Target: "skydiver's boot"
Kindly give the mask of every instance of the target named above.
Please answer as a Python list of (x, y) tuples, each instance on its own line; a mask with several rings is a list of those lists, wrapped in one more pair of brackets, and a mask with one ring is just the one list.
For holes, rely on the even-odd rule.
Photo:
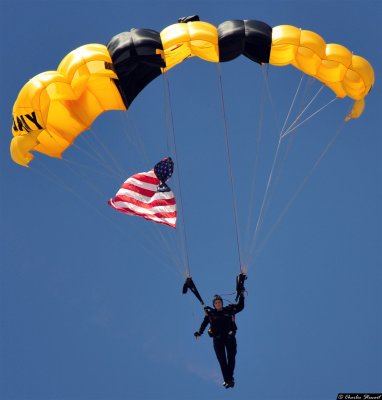
[(231, 379), (227, 379), (224, 383), (224, 387), (227, 389), (228, 388), (233, 388), (235, 386), (235, 382), (233, 376)]
[(235, 383), (233, 379), (229, 381), (224, 383), (224, 385), (226, 389), (231, 388), (233, 388), (235, 385)]

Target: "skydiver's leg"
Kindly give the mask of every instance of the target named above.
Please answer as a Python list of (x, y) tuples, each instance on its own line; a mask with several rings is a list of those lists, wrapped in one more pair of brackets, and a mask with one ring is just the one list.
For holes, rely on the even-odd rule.
[(214, 349), (222, 372), (223, 378), (225, 382), (228, 382), (230, 375), (228, 371), (228, 367), (227, 364), (225, 346), (224, 339), (222, 339), (214, 338), (213, 341)]
[(235, 359), (237, 352), (237, 345), (236, 338), (233, 336), (229, 336), (225, 341), (227, 352), (227, 369), (228, 379), (229, 381), (233, 381), (233, 377), (235, 366)]

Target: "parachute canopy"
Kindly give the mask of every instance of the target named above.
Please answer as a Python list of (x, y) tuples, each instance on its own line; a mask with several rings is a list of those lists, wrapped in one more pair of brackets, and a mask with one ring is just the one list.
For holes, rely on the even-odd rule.
[(368, 61), (339, 44), (327, 44), (321, 36), (314, 32), (287, 25), (272, 27), (263, 22), (254, 20), (232, 20), (223, 22), (217, 27), (207, 22), (200, 21), (197, 16), (179, 18), (179, 23), (168, 26), (160, 32), (149, 29), (132, 29), (114, 36), (106, 46), (99, 44), (88, 44), (76, 49), (63, 58), (56, 71), (43, 72), (30, 80), (20, 91), (13, 108), (13, 137), (10, 148), (12, 159), (17, 163), (27, 167), (33, 157), (33, 150), (59, 159), (67, 147), (71, 145), (77, 136), (89, 128), (95, 119), (103, 112), (109, 110), (126, 110), (143, 88), (158, 76), (190, 57), (198, 57), (209, 62), (228, 62), (242, 55), (257, 63), (281, 66), (291, 65), (325, 84), (340, 98), (349, 97), (355, 101), (352, 111), (345, 119), (358, 118), (363, 112), (365, 105), (364, 100), (374, 83), (374, 71)]

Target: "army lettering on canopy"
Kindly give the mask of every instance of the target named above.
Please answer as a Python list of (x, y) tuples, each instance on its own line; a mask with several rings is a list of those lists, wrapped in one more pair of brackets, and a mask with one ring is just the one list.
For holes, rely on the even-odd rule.
[[(30, 131), (34, 130), (43, 129), (43, 126), (38, 122), (37, 117), (35, 112), (34, 111), (30, 114), (26, 114), (18, 116), (14, 116), (13, 119), (13, 131), (17, 132), (22, 131), (30, 132)], [(29, 125), (26, 120), (26, 118), (29, 121)], [(34, 124), (31, 126), (30, 124)]]

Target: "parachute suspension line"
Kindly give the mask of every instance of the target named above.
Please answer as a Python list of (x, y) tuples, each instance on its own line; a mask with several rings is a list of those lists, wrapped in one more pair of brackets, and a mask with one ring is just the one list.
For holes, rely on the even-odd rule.
[[(268, 79), (267, 74), (263, 72), (263, 76), (259, 106), (259, 114), (258, 125), (256, 131), (256, 143), (255, 156), (253, 164), (253, 170), (250, 191), (248, 206), (248, 215), (246, 227), (246, 232), (244, 237), (246, 241), (245, 246), (245, 255), (248, 256), (250, 247), (250, 240), (251, 222), (253, 218), (255, 202), (257, 187), (257, 174), (260, 157), (260, 151), (262, 140), (264, 117), (265, 107), (267, 79)], [(249, 265), (245, 259), (244, 265)]]
[[(133, 121), (132, 113), (124, 112), (121, 114), (124, 127), (122, 130), (127, 141), (130, 144), (134, 147), (138, 154), (140, 154), (148, 166), (153, 161), (149, 159), (143, 139), (141, 138), (145, 136), (141, 134), (137, 124)], [(152, 224), (151, 229), (146, 231), (145, 236), (150, 232), (152, 241), (156, 243), (162, 252), (164, 257), (163, 258), (168, 258), (175, 267), (177, 272), (181, 275), (183, 275), (180, 267), (181, 261), (174, 252), (170, 245), (169, 241), (163, 232), (163, 227), (158, 224)], [(155, 233), (151, 231), (155, 229)]]
[[(98, 157), (99, 158), (96, 157), (90, 152), (83, 149), (75, 143), (74, 142), (72, 146), (81, 151), (99, 164), (107, 171), (111, 172), (115, 177), (115, 171), (114, 171), (109, 167), (106, 161), (93, 145), (93, 147), (87, 140), (82, 137), (84, 135), (80, 135), (79, 138), (82, 138)], [(56, 142), (57, 146), (59, 144), (56, 139), (53, 135), (49, 135), (51, 139)], [(66, 161), (68, 160), (63, 157), (61, 158)]]
[(173, 152), (175, 157), (175, 162), (177, 166), (177, 173), (175, 174), (177, 177), (177, 182), (179, 190), (179, 211), (181, 222), (181, 236), (180, 234), (183, 252), (185, 271), (186, 277), (191, 277), (191, 272), (190, 268), (188, 250), (186, 230), (183, 206), (183, 202), (181, 185), (180, 172), (180, 166), (179, 159), (177, 153), (176, 141), (174, 125), (170, 87), (169, 81), (166, 73), (163, 73), (163, 79), (166, 99), (165, 103), (165, 107), (167, 119), (167, 133), (168, 131), (167, 144), (169, 149), (173, 148)]
[[(314, 83), (314, 79), (311, 77), (305, 82), (304, 87), (300, 96), (301, 98), (298, 105), (296, 105), (296, 110), (298, 114), (302, 109), (304, 107), (304, 103), (311, 92), (312, 86)], [(287, 159), (289, 154), (294, 143), (295, 136), (291, 136), (288, 140), (287, 146), (286, 146), (283, 158), (283, 164)], [(305, 77), (303, 73), (301, 78), (305, 79)], [(283, 129), (283, 131), (285, 127), (284, 125)], [(296, 97), (296, 101), (297, 103), (297, 99)]]
[(293, 99), (287, 115), (286, 117), (282, 128), (280, 133), (281, 137), (283, 133), (293, 108), (299, 92), (300, 90), (304, 75), (302, 73), (301, 76), (300, 81), (297, 88)]
[[(335, 100), (335, 99), (331, 101), (299, 124), (291, 128), (299, 119), (308, 108), (318, 96), (318, 95), (322, 90), (324, 86), (321, 86), (318, 91), (303, 111), (301, 111), (299, 115), (287, 130), (284, 129), (291, 113), (300, 91), (301, 86), (304, 76), (302, 73), (301, 78), (290, 108), (287, 117), (286, 117), (282, 131), (280, 133), (282, 141), (291, 131), (297, 129), (301, 125), (311, 118), (316, 114), (322, 110)], [(282, 171), (283, 170), (283, 166), (286, 160), (291, 147), (293, 142), (289, 141), (285, 149), (284, 155), (279, 166), (279, 171), (273, 180), (274, 182), (273, 187), (276, 187)], [(301, 110), (304, 106), (303, 104), (307, 94), (308, 88), (312, 82), (312, 79), (305, 84), (305, 89), (303, 94), (302, 103), (299, 108)], [(270, 199), (267, 201), (270, 202)]]
[(335, 97), (326, 104), (319, 109), (313, 113), (308, 117), (297, 125), (296, 125), (293, 127), (291, 127), (283, 133), (282, 138), (283, 138), (291, 133), (300, 126), (327, 107), (336, 100), (339, 98)]
[(306, 175), (292, 196), (283, 209), (281, 213), (275, 222), (270, 229), (268, 233), (257, 249), (258, 254), (266, 244), (272, 235), (276, 228), (282, 220), (291, 206), (315, 171), (322, 160), (329, 151), (336, 141), (345, 126), (344, 120), (336, 131), (333, 137), (327, 144), (314, 164), (310, 170)]
[(106, 170), (99, 168), (95, 168), (88, 165), (71, 160), (68, 159), (63, 157), (62, 160), (66, 163), (77, 167), (90, 172), (100, 175), (101, 175), (105, 177), (114, 178), (117, 176), (114, 174), (110, 173)]
[[(29, 167), (31, 171), (36, 172), (41, 175), (49, 181), (52, 182), (59, 187), (71, 193), (76, 197), (82, 201), (84, 201), (83, 200), (74, 189), (67, 185), (62, 178), (60, 178), (57, 174), (53, 173), (51, 169), (46, 166), (42, 161), (41, 159), (39, 160), (35, 160), (35, 162)], [(45, 171), (39, 169), (39, 164), (40, 162), (41, 166)]]
[[(279, 133), (279, 139), (276, 148), (274, 156), (263, 197), (258, 217), (253, 235), (252, 244), (248, 253), (248, 257), (247, 264), (250, 265), (253, 259), (252, 253), (256, 253), (256, 246), (258, 239), (259, 234), (264, 221), (266, 210), (269, 204), (270, 200), (270, 193), (271, 185), (274, 179), (274, 175), (280, 152), (283, 137), (282, 134), (284, 130), (293, 108), (301, 88), (304, 76), (302, 74), (288, 112), (281, 129)], [(273, 112), (277, 121), (279, 120), (276, 114), (275, 107), (269, 86), (268, 75), (268, 70), (262, 69), (265, 85), (267, 89), (268, 96), (272, 106)]]
[[(151, 164), (144, 144), (142, 140), (143, 135), (142, 135), (134, 122), (132, 118), (132, 113), (124, 111), (121, 114), (122, 120), (124, 127), (123, 132), (125, 136), (128, 143), (132, 144), (142, 156), (144, 158), (148, 165)], [(130, 123), (131, 128), (132, 129), (128, 128)]]
[[(174, 121), (173, 116), (172, 105), (169, 80), (166, 71), (163, 75), (163, 79), (165, 96), (165, 104), (166, 126), (166, 136), (167, 148), (169, 152), (175, 155), (177, 163), (178, 161), (176, 143), (175, 134)], [(180, 182), (178, 177), (179, 184)], [(180, 189), (180, 184), (179, 187)]]
[[(148, 166), (153, 161), (149, 158), (143, 139), (144, 135), (140, 131), (138, 126), (134, 121), (132, 113), (124, 112), (121, 115), (124, 127), (123, 132), (128, 143), (132, 145), (135, 149), (142, 157)], [(182, 276), (183, 274), (180, 267), (181, 261), (171, 247), (168, 239), (163, 232), (163, 227), (158, 224), (151, 224), (151, 229), (146, 231), (145, 236), (149, 233), (153, 243), (154, 241), (163, 254), (163, 259), (168, 258), (175, 267), (177, 272)], [(167, 263), (162, 263), (168, 267)], [(151, 231), (155, 229), (155, 233)]]
[[(89, 178), (80, 172), (81, 171), (74, 169), (66, 159), (66, 166), (71, 170), (73, 174), (79, 176), (82, 181), (85, 182), (86, 186), (93, 190), (93, 192), (98, 194), (100, 200), (103, 204), (107, 203), (105, 201), (104, 195), (92, 181), (88, 179)], [(150, 246), (147, 246), (146, 251), (149, 247), (157, 253), (161, 250), (165, 256), (167, 252), (163, 250), (162, 246), (160, 246), (158, 242), (153, 240), (150, 244)], [(98, 213), (103, 215), (116, 226), (118, 227), (119, 231), (121, 231), (120, 226), (114, 220), (110, 218), (106, 212), (104, 213), (97, 209)], [(173, 254), (169, 250), (169, 244), (164, 240), (164, 244), (168, 247), (169, 254)], [(161, 234), (159, 227), (155, 223), (155, 227)], [(83, 199), (86, 203), (90, 203), (86, 196), (86, 201)], [(176, 260), (173, 259), (173, 262), (176, 263)], [(94, 210), (96, 208), (93, 206)], [(94, 204), (94, 201), (91, 202)], [(144, 247), (146, 246), (141, 246)]]
[[(51, 181), (61, 188), (63, 188), (72, 194), (84, 203), (87, 207), (92, 209), (105, 218), (115, 226), (123, 236), (127, 233), (121, 229), (118, 224), (104, 213), (94, 206), (94, 202), (89, 202), (88, 197), (84, 197), (80, 195), (71, 187), (66, 184), (63, 179), (58, 176), (51, 171), (47, 166), (44, 166), (45, 170), (47, 170), (51, 176), (50, 178), (42, 172), (35, 168), (34, 169), (46, 177)], [(72, 165), (80, 165), (80, 164), (63, 158), (64, 164), (67, 168), (71, 170), (74, 174), (80, 177), (83, 182), (89, 187), (99, 195), (104, 202), (104, 196), (95, 185), (90, 183), (89, 179), (75, 169), (72, 168)], [(153, 251), (153, 248), (156, 252), (161, 251), (165, 254), (162, 247), (157, 244), (157, 246), (153, 245), (155, 241), (151, 241), (151, 246), (144, 246), (141, 242), (140, 245), (144, 251)], [(122, 175), (114, 174), (114, 178), (116, 176), (120, 179)], [(173, 259), (174, 264), (178, 265), (177, 260)], [(97, 162), (99, 161), (96, 157), (91, 157)], [(103, 158), (102, 154), (99, 153), (99, 157)], [(80, 146), (75, 146), (83, 151)], [(167, 249), (169, 247), (168, 243), (164, 243), (167, 245)], [(168, 254), (172, 254), (169, 250)], [(56, 139), (52, 136), (53, 140)], [(163, 264), (167, 266), (164, 262)], [(125, 178), (123, 175), (123, 179)]]
[(250, 258), (248, 262), (248, 266), (254, 260), (254, 256), (251, 254), (258, 254), (269, 239), (277, 225), (278, 225), (298, 195), (301, 191), (323, 157), (328, 150), (324, 150), (322, 155), (297, 189), (282, 211), (281, 214), (271, 228), (266, 237), (261, 243), (261, 247), (257, 248), (256, 247), (258, 236), (265, 216), (265, 212), (267, 207), (267, 202), (269, 205), (269, 194), (271, 183), (274, 179), (273, 177), (279, 156), (281, 146), (283, 139), (305, 122), (321, 111), (337, 99), (337, 98), (332, 99), (325, 105), (298, 124), (297, 123), (301, 117), (318, 96), (324, 87), (323, 84), (317, 92), (288, 128), (285, 131), (285, 127), (291, 113), (301, 87), (302, 79), (301, 78), (290, 108), (282, 128), (279, 135), (279, 139), (267, 184), (265, 191), (264, 196), (256, 226), (252, 246), (250, 252)]
[(315, 100), (324, 88), (324, 85), (322, 85), (315, 95), (313, 97), (305, 107), (298, 115), (294, 121), (292, 123), (287, 129), (286, 131), (282, 130), (280, 134), (282, 139), (284, 137), (286, 132), (290, 132), (294, 127), (300, 119), (305, 112)]
[(231, 192), (232, 201), (234, 212), (234, 220), (236, 232), (236, 239), (237, 247), (239, 262), (239, 268), (240, 272), (247, 273), (246, 268), (242, 263), (241, 256), (240, 243), (238, 223), (238, 218), (237, 205), (236, 198), (234, 190), (234, 179), (233, 175), (231, 155), (230, 148), (228, 127), (223, 87), (221, 70), (220, 63), (216, 63), (216, 67), (218, 78), (220, 93), (222, 113), (223, 117), (224, 125), (224, 132), (225, 142), (227, 153), (228, 164), (229, 176)]
[[(89, 208), (90, 208), (98, 214), (107, 219), (108, 221), (113, 223), (113, 221), (109, 218), (97, 208), (94, 206), (94, 202), (92, 202), (80, 195), (71, 187), (67, 185), (63, 179), (56, 174), (51, 171), (52, 170), (42, 163), (41, 162), (41, 166), (46, 170), (45, 174), (41, 169), (37, 168), (32, 165), (30, 168), (33, 171), (35, 171), (44, 177), (49, 181), (53, 182), (60, 188), (65, 190), (73, 195), (83, 203)], [(127, 233), (120, 230), (121, 233), (125, 234)]]
[[(131, 236), (127, 235), (127, 232), (121, 229), (119, 225), (105, 212), (101, 212), (99, 208), (94, 205), (94, 201), (89, 201), (89, 196), (83, 196), (78, 192), (71, 187), (59, 176), (51, 171), (45, 164), (40, 162), (41, 166), (45, 171), (45, 172), (31, 165), (32, 170), (37, 172), (44, 177), (49, 181), (53, 182), (58, 187), (65, 190), (73, 195), (85, 205), (87, 209), (91, 209), (101, 216), (109, 222), (120, 232), (121, 236), (125, 236), (131, 239)], [(105, 203), (104, 198), (104, 194), (99, 191), (97, 187), (89, 182), (89, 180), (71, 166), (71, 162), (65, 161), (65, 166), (73, 172), (73, 173), (81, 178), (81, 180), (85, 182), (87, 186), (93, 190), (99, 196), (103, 203)], [(140, 241), (140, 245), (144, 251), (151, 251), (155, 250), (157, 252), (162, 250), (160, 246), (155, 246), (153, 241), (150, 246), (146, 246)], [(36, 165), (36, 162), (33, 164)]]
[(276, 124), (276, 130), (279, 131), (281, 125), (280, 122), (280, 116), (277, 111), (271, 92), (269, 84), (269, 64), (262, 64), (261, 69), (263, 75), (263, 79), (265, 83), (266, 90), (273, 114), (274, 117), (273, 120)]
[[(123, 236), (127, 233), (121, 229), (118, 224), (104, 213), (94, 206), (94, 202), (90, 202), (87, 197), (85, 198), (77, 193), (74, 189), (67, 185), (64, 180), (55, 174), (46, 166), (43, 167), (47, 170), (51, 176), (49, 176), (36, 168), (32, 168), (32, 170), (37, 171), (51, 181), (61, 188), (62, 188), (71, 193), (86, 205), (87, 207), (92, 209), (105, 218), (115, 226)], [(102, 200), (104, 200), (104, 196), (94, 184), (90, 184), (90, 180), (78, 171), (72, 168), (72, 165), (79, 164), (63, 158), (66, 166), (67, 167), (84, 181), (86, 185), (93, 189), (97, 194), (101, 196)], [(85, 140), (88, 145), (93, 148), (98, 157), (95, 157), (90, 153), (84, 150), (79, 146), (76, 145), (76, 147), (88, 154), (91, 158), (97, 162), (101, 160), (103, 161), (103, 165), (106, 169), (111, 170), (102, 154), (98, 152), (94, 145)], [(145, 246), (140, 241), (140, 245), (144, 251), (151, 251), (156, 247), (155, 251), (161, 251), (166, 255), (162, 247), (158, 245), (154, 246), (155, 241), (151, 241), (151, 246)], [(98, 139), (98, 141), (102, 146), (110, 155), (113, 158), (106, 146)], [(173, 257), (171, 257), (175, 265), (178, 266), (180, 262)], [(170, 249), (169, 245), (163, 237), (161, 231), (160, 233), (167, 248)], [(126, 177), (122, 174), (119, 175), (114, 173), (114, 177), (116, 176), (120, 179)], [(168, 250), (167, 254), (173, 254)], [(95, 133), (90, 128), (90, 132)], [(50, 137), (55, 140), (54, 136)], [(163, 265), (168, 266), (164, 262)]]
[(64, 164), (73, 174), (78, 176), (81, 180), (81, 181), (85, 182), (85, 185), (94, 191), (94, 193), (98, 194), (99, 198), (101, 199), (103, 203), (105, 202), (104, 197), (104, 193), (102, 193), (97, 185), (95, 185), (92, 181), (88, 179), (88, 177), (83, 174), (80, 170), (73, 168), (73, 166), (76, 163), (72, 163), (68, 160), (64, 159), (63, 160), (65, 164)]
[[(123, 169), (115, 158), (110, 150), (101, 140), (98, 136), (98, 135), (92, 127), (91, 128), (90, 126), (89, 131), (92, 135), (94, 137), (95, 141), (100, 147), (101, 150), (102, 148), (105, 154), (112, 162), (120, 178), (124, 177), (124, 173)], [(102, 160), (104, 160), (104, 165), (109, 167), (110, 168), (107, 158), (100, 153), (99, 154)]]
[[(95, 185), (90, 183), (89, 179), (87, 178), (77, 170), (72, 168), (70, 164), (77, 164), (81, 166), (87, 168), (85, 166), (78, 163), (72, 162), (67, 159), (63, 157), (62, 159), (67, 167), (84, 181), (87, 186), (88, 186), (103, 198), (103, 194), (100, 191)], [(63, 187), (70, 192), (74, 194), (78, 198), (80, 198), (83, 202), (87, 204), (92, 204), (83, 198), (75, 191), (66, 184), (65, 184), (63, 180), (57, 177), (62, 183), (64, 183)], [(77, 145), (73, 144), (77, 148), (83, 151), (87, 154), (94, 160), (99, 163), (99, 159), (97, 157), (93, 157), (90, 153), (85, 150), (81, 149), (81, 147)], [(114, 176), (116, 175), (114, 171), (111, 170), (105, 160), (101, 165), (107, 170), (114, 172)], [(92, 208), (100, 214), (103, 214), (93, 206)], [(98, 157), (103, 160), (102, 154), (98, 153)], [(86, 143), (91, 147), (92, 147), (90, 143), (85, 140)], [(95, 154), (97, 154), (96, 150), (93, 146), (93, 152), (95, 149)], [(51, 136), (52, 139), (56, 141), (55, 137)]]
[(76, 143), (73, 143), (73, 147), (80, 152), (87, 156), (92, 160), (96, 162), (99, 166), (100, 164), (104, 170), (109, 172), (114, 177), (118, 176), (119, 178), (119, 174), (116, 174), (114, 170), (109, 166), (103, 156), (99, 153), (97, 149), (94, 148), (94, 145), (92, 145), (87, 141), (84, 139), (86, 143), (89, 147), (92, 147), (91, 152), (88, 151), (83, 148)]
[(278, 141), (275, 153), (267, 183), (262, 202), (260, 209), (259, 215), (257, 220), (253, 239), (252, 246), (250, 250), (249, 255), (251, 256), (252, 252), (254, 252), (256, 248), (256, 244), (259, 233), (264, 220), (266, 207), (268, 200), (270, 188), (278, 158), (280, 150), (282, 138), (281, 140), (281, 136)]
[[(139, 125), (133, 120), (133, 114), (125, 111), (120, 114), (124, 129), (122, 129), (127, 142), (132, 145), (139, 155), (140, 154), (148, 166), (153, 161), (148, 157), (147, 149), (143, 140), (144, 135), (140, 132)], [(175, 253), (170, 245), (169, 240), (165, 235), (163, 231), (163, 227), (158, 224), (152, 224), (149, 229), (145, 231), (145, 236), (150, 235), (151, 241), (156, 243), (158, 249), (162, 252), (163, 256), (161, 260), (164, 265), (169, 266), (164, 262), (164, 258), (168, 258), (176, 269), (176, 270), (182, 277), (183, 273), (180, 266), (181, 265), (181, 261), (177, 254)]]

